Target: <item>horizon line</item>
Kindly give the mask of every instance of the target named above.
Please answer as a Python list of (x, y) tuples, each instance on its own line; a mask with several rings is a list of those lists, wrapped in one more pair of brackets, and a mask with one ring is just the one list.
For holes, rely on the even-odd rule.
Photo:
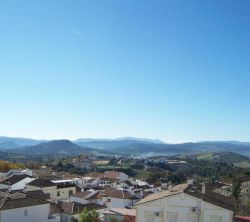
[(193, 143), (212, 142), (236, 142), (247, 143), (250, 141), (232, 140), (201, 140), (175, 141), (167, 141), (157, 138), (151, 139), (153, 138), (137, 137), (132, 136), (116, 137), (105, 137), (107, 138), (99, 137), (86, 137), (68, 138), (64, 138), (60, 137), (56, 138), (40, 138), (21, 136), (4, 136), (0, 135), (0, 139), (2, 137), (8, 138), (21, 139), (37, 140), (46, 141), (61, 140), (65, 140), (74, 141), (82, 139), (88, 140), (122, 140), (129, 139), (146, 140), (159, 141), (165, 144), (176, 144)]

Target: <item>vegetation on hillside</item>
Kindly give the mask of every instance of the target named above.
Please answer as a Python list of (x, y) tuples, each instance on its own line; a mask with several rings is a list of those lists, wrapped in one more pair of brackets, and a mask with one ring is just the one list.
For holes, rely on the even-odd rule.
[(14, 163), (2, 160), (0, 160), (0, 172), (6, 172), (12, 169), (21, 169), (25, 168), (24, 164), (20, 163)]

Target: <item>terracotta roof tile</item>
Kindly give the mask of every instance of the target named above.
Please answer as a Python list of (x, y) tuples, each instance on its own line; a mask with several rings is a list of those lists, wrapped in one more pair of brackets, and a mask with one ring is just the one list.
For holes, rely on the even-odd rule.
[(148, 195), (147, 197), (143, 199), (138, 203), (137, 204), (137, 205), (140, 204), (147, 202), (148, 202), (160, 199), (164, 197), (166, 197), (182, 193), (188, 186), (187, 184), (180, 184), (182, 185), (178, 185), (174, 187), (173, 187), (171, 191), (167, 190), (167, 191), (158, 192), (153, 194)]
[(108, 214), (117, 215), (115, 214), (126, 216), (131, 216), (135, 217), (136, 215), (136, 211), (135, 209), (119, 208), (113, 208), (110, 210), (106, 210), (108, 211), (103, 212), (103, 214)]
[(202, 194), (202, 188), (201, 184), (196, 183), (193, 185), (188, 187), (188, 188), (183, 192), (187, 194), (203, 200), (207, 202), (223, 208), (226, 209), (233, 211), (235, 210), (235, 202), (233, 198), (231, 197), (229, 197), (219, 194), (208, 189), (205, 190), (205, 194)]
[(206, 189), (206, 190), (205, 194), (202, 194), (202, 188), (201, 184), (196, 183), (193, 185), (183, 184), (173, 187), (171, 191), (169, 191), (169, 190), (156, 193), (149, 195), (138, 203), (136, 205), (160, 199), (166, 197), (183, 193), (193, 196), (207, 202), (223, 208), (229, 210), (234, 211), (234, 202), (233, 198), (222, 195), (211, 191), (212, 190)]
[(250, 216), (235, 216), (234, 221), (237, 222), (250, 222)]
[(141, 199), (136, 195), (127, 190), (108, 190), (104, 192), (106, 193), (105, 194), (109, 197), (117, 198), (122, 199), (132, 199), (136, 200), (137, 199)]

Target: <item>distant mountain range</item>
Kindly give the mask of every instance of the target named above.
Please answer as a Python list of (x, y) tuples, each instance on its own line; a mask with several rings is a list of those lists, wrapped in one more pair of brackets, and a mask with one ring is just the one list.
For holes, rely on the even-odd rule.
[(7, 149), (18, 148), (18, 147), (34, 145), (44, 142), (46, 141), (44, 140), (36, 140), (28, 138), (20, 138), (10, 137), (6, 137), (0, 136), (0, 149)]
[(158, 139), (150, 139), (144, 138), (128, 137), (120, 137), (122, 138), (110, 139), (100, 139), (84, 138), (75, 140), (72, 142), (79, 143), (84, 143), (101, 142), (116, 142), (127, 141), (142, 142), (146, 142), (159, 144), (164, 143), (164, 142)]
[(0, 150), (2, 151), (27, 153), (42, 154), (53, 154), (76, 155), (85, 152), (98, 151), (104, 153), (120, 154), (127, 155), (129, 154), (142, 156), (165, 155), (190, 154), (204, 152), (221, 152), (225, 151), (238, 153), (250, 156), (250, 142), (226, 141), (206, 141), (193, 143), (171, 144), (165, 143), (159, 140), (141, 139), (139, 138), (127, 137), (115, 139), (93, 139), (89, 138), (85, 139), (78, 139), (73, 141), (65, 140), (55, 140), (51, 141), (22, 138), (0, 137)]
[(93, 150), (93, 149), (86, 147), (83, 146), (81, 147), (75, 144), (68, 140), (52, 140), (54, 141), (44, 142), (34, 145), (21, 147), (14, 149), (11, 151), (25, 153), (31, 154), (30, 153), (37, 155), (45, 155), (50, 154), (57, 155), (55, 154), (68, 155), (77, 155), (87, 151)]

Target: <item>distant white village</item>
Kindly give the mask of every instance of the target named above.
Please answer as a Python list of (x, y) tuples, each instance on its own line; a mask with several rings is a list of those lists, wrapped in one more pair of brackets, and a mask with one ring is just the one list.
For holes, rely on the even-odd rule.
[[(155, 186), (143, 181), (130, 178), (126, 174), (121, 172), (109, 171), (102, 173), (91, 174), (87, 177), (72, 178), (68, 179), (66, 175), (60, 175), (60, 179), (39, 178), (38, 174), (45, 173), (51, 174), (50, 170), (45, 167), (43, 169), (34, 171), (30, 170), (11, 170), (5, 173), (1, 173), (0, 184), (0, 194), (1, 198), (0, 209), (0, 222), (66, 222), (77, 221), (84, 209), (95, 210), (99, 213), (99, 221), (106, 222), (216, 222), (231, 222), (250, 221), (248, 217), (235, 216), (235, 206), (234, 199), (231, 197), (228, 189), (231, 185), (218, 182), (211, 184), (199, 183), (190, 178), (186, 183), (173, 186), (170, 182), (164, 186), (155, 187)], [(246, 196), (250, 190), (250, 176), (242, 177), (242, 191)]]

